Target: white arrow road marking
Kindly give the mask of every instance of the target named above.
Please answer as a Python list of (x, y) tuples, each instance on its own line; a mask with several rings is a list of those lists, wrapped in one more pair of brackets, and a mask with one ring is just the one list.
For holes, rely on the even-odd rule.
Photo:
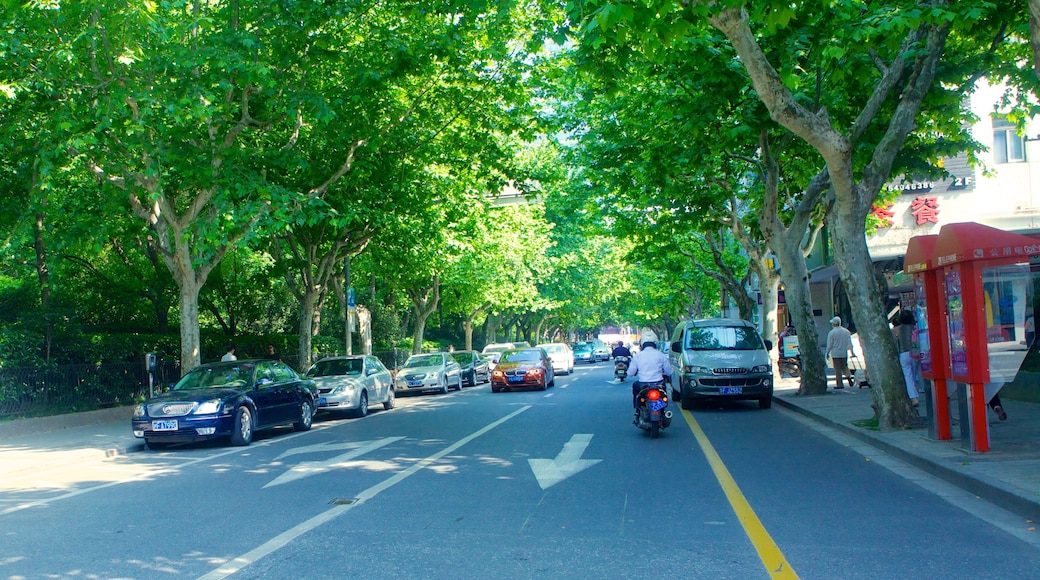
[(286, 451), (281, 454), (275, 459), (276, 461), (294, 455), (312, 453), (338, 451), (346, 449), (356, 449), (369, 443), (364, 441), (349, 441), (347, 442), (330, 442), (304, 446), (293, 448)]
[(600, 459), (584, 460), (580, 458), (592, 439), (593, 434), (575, 434), (554, 459), (528, 459), (529, 463), (539, 484), (543, 490), (602, 461)]
[(352, 451), (345, 453), (324, 461), (302, 462), (264, 486), (264, 488), (287, 483), (310, 476), (327, 472), (340, 466), (344, 463), (364, 454), (405, 438), (406, 437), (391, 437), (365, 442), (353, 442), (349, 444), (334, 444), (329, 447), (322, 444), (304, 447), (284, 453), (278, 458), (298, 453), (344, 449), (348, 446), (355, 447)]

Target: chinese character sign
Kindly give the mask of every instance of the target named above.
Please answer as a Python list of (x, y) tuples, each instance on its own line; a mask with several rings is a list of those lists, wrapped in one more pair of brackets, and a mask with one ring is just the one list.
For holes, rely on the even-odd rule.
[(911, 212), (916, 218), (917, 225), (923, 225), (928, 222), (938, 223), (938, 213), (940, 212), (936, 196), (919, 196), (911, 202)]
[(883, 206), (873, 205), (871, 209), (871, 215), (879, 221), (879, 227), (885, 228), (890, 227), (893, 225), (894, 212), (890, 211), (891, 207), (895, 204), (891, 203), (888, 203)]

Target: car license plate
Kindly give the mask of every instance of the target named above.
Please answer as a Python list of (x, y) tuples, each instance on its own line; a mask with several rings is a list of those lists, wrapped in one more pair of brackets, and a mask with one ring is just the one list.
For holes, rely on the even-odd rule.
[(319, 406), (323, 406), (327, 405), (327, 398), (325, 397), (320, 397), (318, 403)]
[(423, 385), (422, 381), (408, 381), (407, 383), (409, 387), (419, 387)]
[(651, 411), (659, 411), (667, 406), (667, 402), (660, 400), (655, 401), (649, 401), (649, 407)]
[(513, 383), (517, 382), (521, 382), (524, 378), (521, 376), (509, 376), (508, 378), (508, 382), (513, 382)]
[(742, 387), (721, 387), (719, 392), (722, 394), (742, 394)]
[(178, 428), (178, 420), (164, 420), (160, 421), (152, 421), (152, 431), (176, 431)]

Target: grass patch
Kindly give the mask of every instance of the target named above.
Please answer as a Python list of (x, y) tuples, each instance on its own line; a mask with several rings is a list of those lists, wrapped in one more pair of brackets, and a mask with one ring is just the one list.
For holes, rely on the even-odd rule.
[(853, 425), (862, 428), (875, 431), (879, 431), (879, 421), (877, 417), (871, 417), (871, 418), (853, 421), (850, 423)]

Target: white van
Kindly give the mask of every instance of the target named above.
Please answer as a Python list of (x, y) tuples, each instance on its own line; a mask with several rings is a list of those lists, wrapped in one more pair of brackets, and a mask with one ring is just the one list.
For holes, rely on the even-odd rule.
[(764, 341), (753, 324), (745, 320), (715, 318), (688, 321), (679, 325), (673, 334), (676, 339), (671, 345), (670, 359), (673, 367), (672, 384), (673, 399), (679, 399), (683, 409), (692, 409), (697, 400), (719, 399), (758, 400), (760, 408), (767, 409), (772, 406), (773, 378), (768, 344)]

